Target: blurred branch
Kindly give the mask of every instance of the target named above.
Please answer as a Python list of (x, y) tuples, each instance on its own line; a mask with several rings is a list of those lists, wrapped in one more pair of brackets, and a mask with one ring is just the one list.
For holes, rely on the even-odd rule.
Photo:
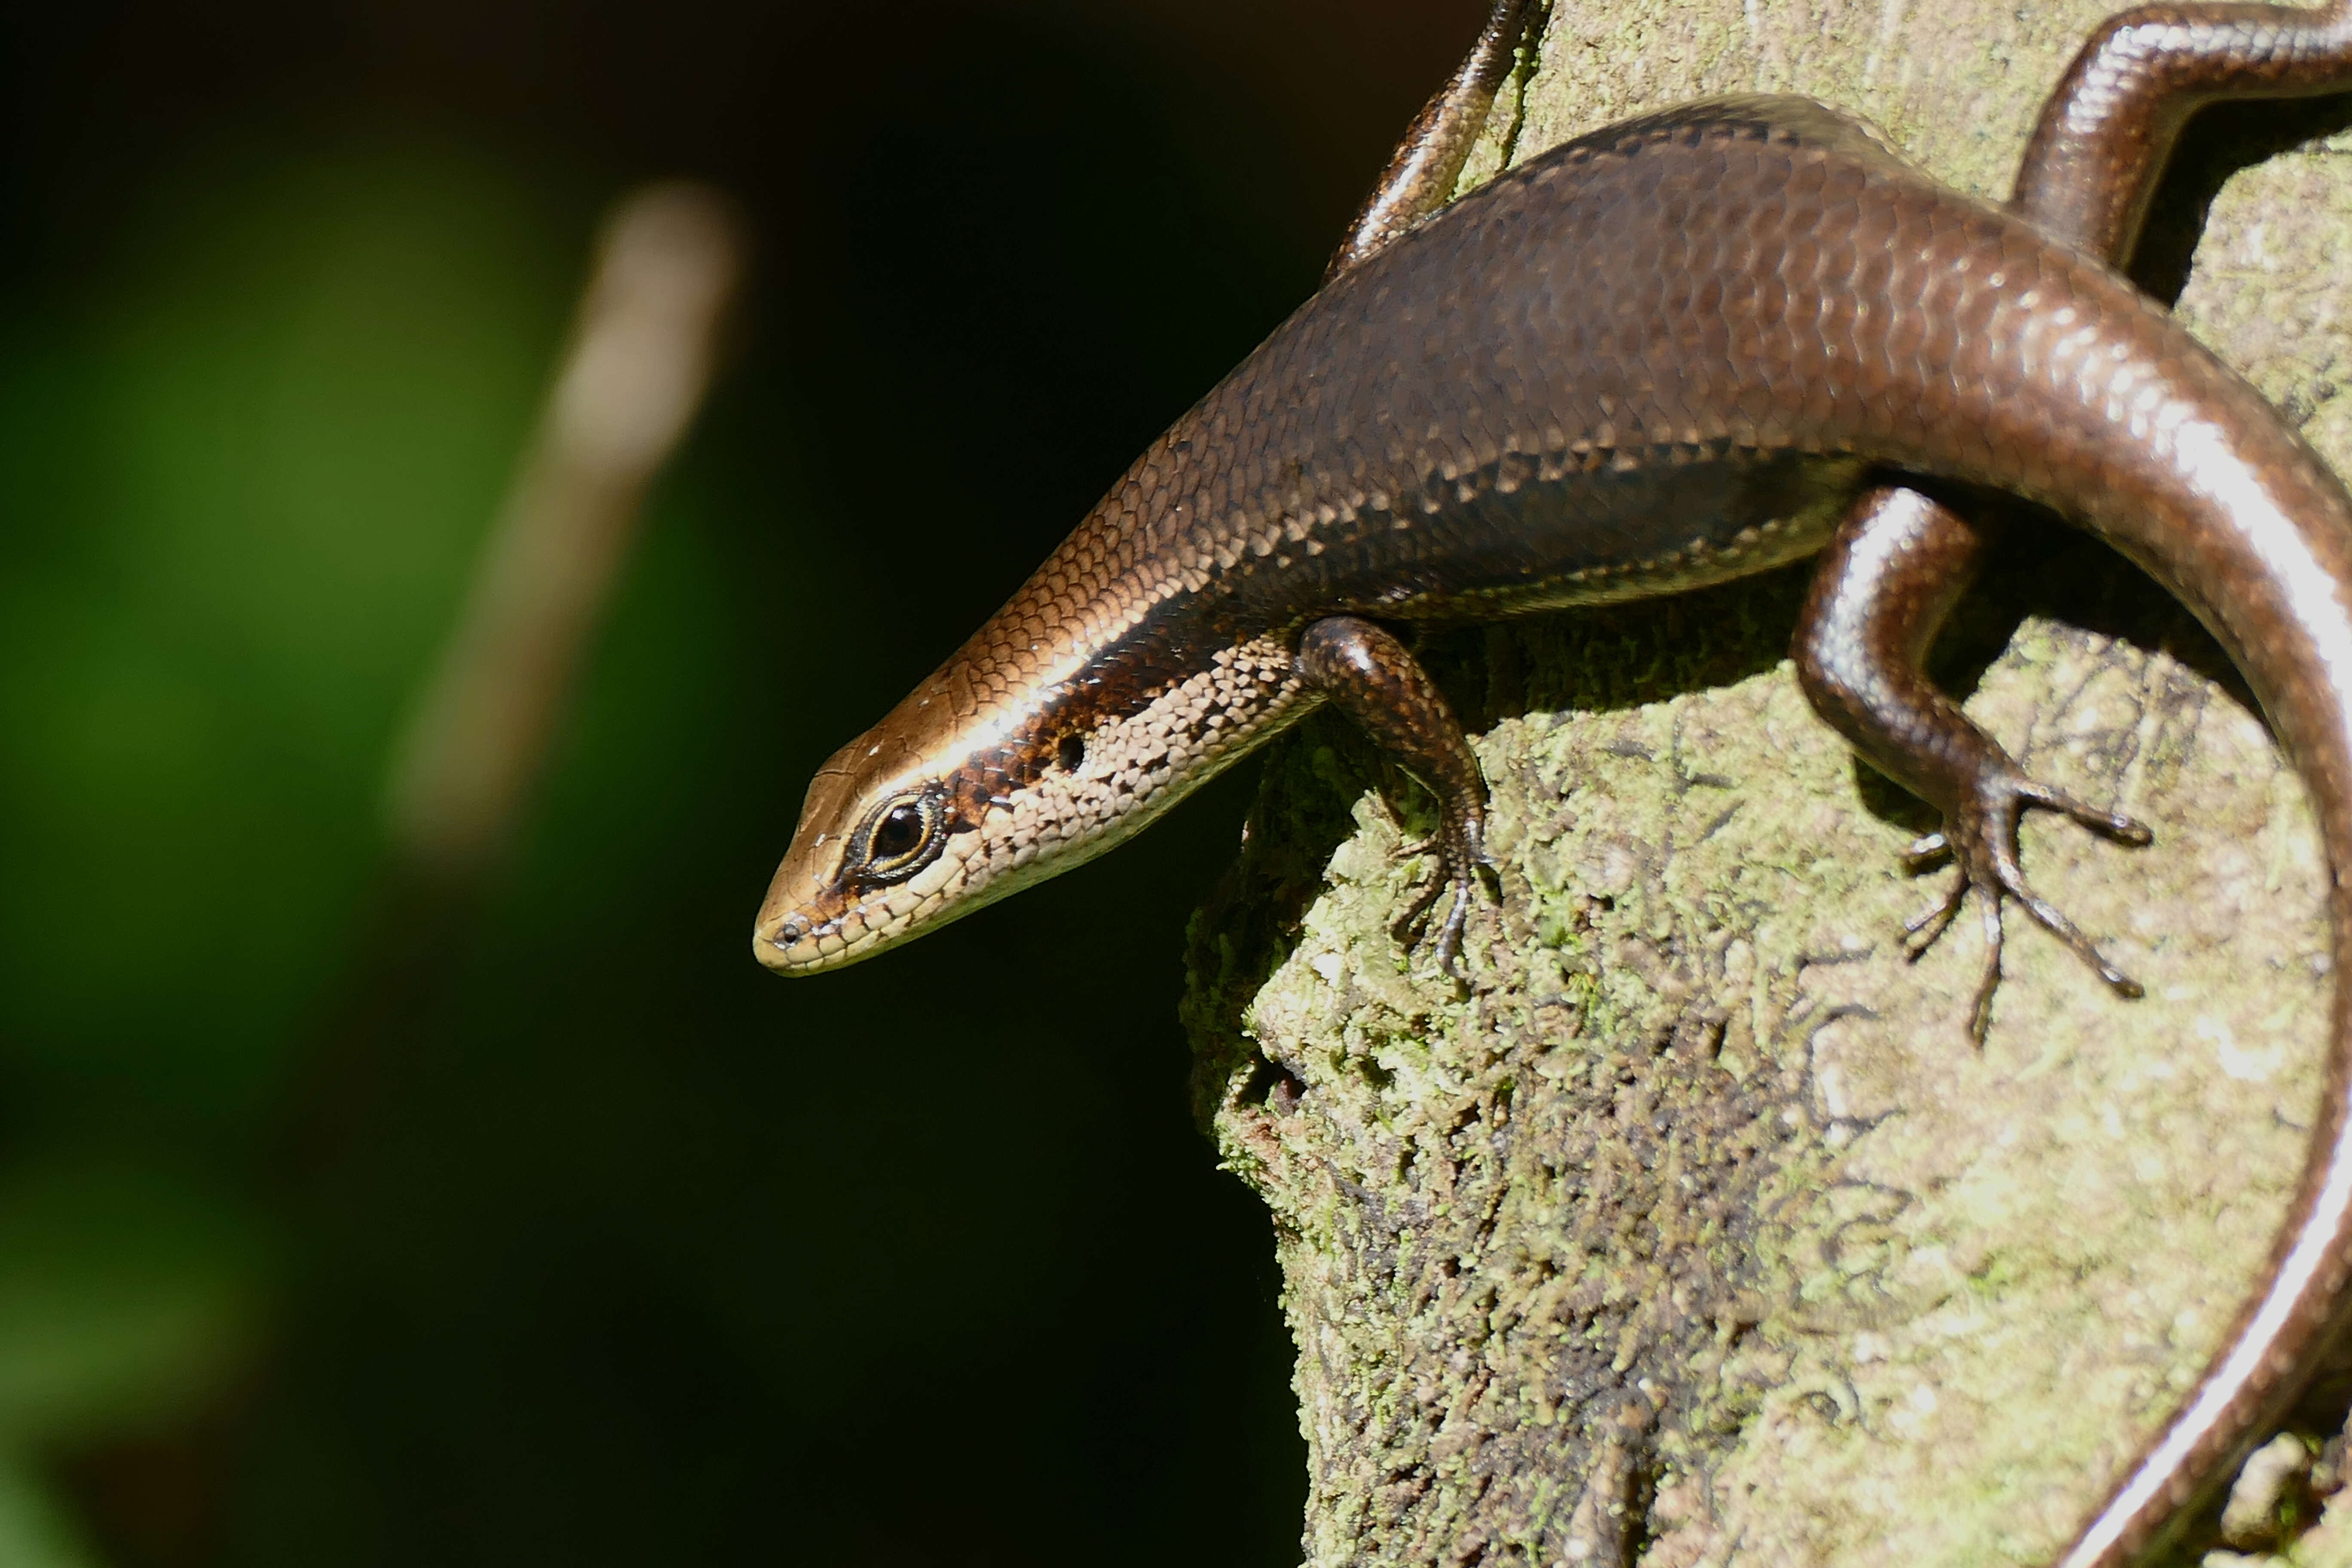
[[(340, 1154), (373, 1097), (380, 1065), (429, 1017), (460, 952), (466, 897), (510, 837), (586, 650), (622, 571), (649, 485), (682, 438), (711, 384), (720, 321), (744, 271), (744, 239), (729, 203), (705, 187), (667, 183), (628, 195), (605, 220), (571, 338), (537, 428), (493, 526), (462, 612), (396, 754), (385, 802), (391, 851), (355, 959), (299, 1073), (286, 1142), (264, 1144), (308, 1179)], [(11, 1346), (37, 1345), (40, 1360), (1, 1367), (0, 1481), (0, 1568), (90, 1568), (103, 1561), (173, 1565), (216, 1561), (232, 1476), (227, 1456), (272, 1351), (241, 1342), (243, 1259), (226, 1265), (226, 1281), (169, 1253), (150, 1276), (105, 1209), (64, 1227), (86, 1247), (35, 1254), (5, 1282), (22, 1320), (26, 1299), (55, 1312), (54, 1332), (35, 1342), (12, 1320)], [(185, 1396), (193, 1406), (174, 1419), (148, 1409), (157, 1399)], [(11, 1246), (26, 1252), (24, 1214), (10, 1211)], [(188, 1226), (172, 1223), (134, 1234), (185, 1236)], [(109, 1264), (93, 1280), (87, 1254), (96, 1249)], [(143, 1419), (124, 1421), (110, 1402), (120, 1399)]]
[(539, 423), (484, 549), (461, 614), (395, 752), (384, 796), (389, 855), (355, 957), (290, 1103), (288, 1157), (313, 1175), (344, 1146), (374, 1092), (380, 1064), (425, 1024), (457, 961), (467, 897), (511, 839), (592, 637), (616, 585), (650, 483), (683, 437), (712, 380), (721, 319), (744, 271), (745, 241), (730, 203), (705, 186), (667, 182), (625, 196), (604, 223), (572, 331)]
[(543, 755), (584, 650), (617, 580), (651, 480), (683, 437), (712, 379), (718, 326), (743, 270), (743, 238), (730, 205), (698, 185), (666, 183), (628, 196), (607, 219), (569, 349), (536, 434), (491, 532), (463, 613), (397, 753), (385, 806), (394, 857), (443, 888), (478, 876), (506, 843)]
[[(625, 196), (604, 224), (575, 322), (541, 418), (490, 531), (459, 616), (394, 754), (384, 801), (389, 853), (347, 972), (296, 1072), (280, 1129), (262, 1144), (289, 1195), (307, 1198), (351, 1144), (380, 1093), (383, 1068), (430, 1026), (461, 956), (468, 897), (512, 837), (585, 654), (621, 574), (650, 483), (682, 439), (711, 384), (722, 318), (744, 272), (746, 243), (730, 204), (707, 187), (670, 182)], [(74, 1457), (68, 1487), (105, 1555), (146, 1565), (215, 1562), (237, 1431), (283, 1348), (264, 1345), (249, 1375), (230, 1375), (193, 1416), (162, 1433), (128, 1433)], [(0, 1564), (82, 1568), (76, 1543), (41, 1492), (0, 1457)]]

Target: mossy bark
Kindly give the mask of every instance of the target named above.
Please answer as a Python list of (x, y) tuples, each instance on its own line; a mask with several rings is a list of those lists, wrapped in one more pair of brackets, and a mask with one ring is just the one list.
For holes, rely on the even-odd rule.
[[(1242, 858), (1194, 929), (1189, 1004), (1202, 1118), (1276, 1217), (1311, 1470), (1305, 1554), (1311, 1564), (1961, 1564), (2047, 1560), (2207, 1360), (2265, 1258), (2302, 1158), (2319, 1082), (2328, 978), (2320, 856), (2299, 785), (2216, 650), (2178, 606), (2104, 549), (2071, 536), (2021, 539), (1947, 637), (1949, 672), (1974, 713), (2041, 778), (2147, 820), (2157, 845), (2135, 853), (2039, 818), (2026, 829), (2029, 874), (2149, 990), (2126, 1003), (2020, 918), (1985, 1047), (1964, 1026), (1985, 952), (1973, 920), (1910, 964), (1899, 928), (1943, 883), (1905, 875), (1899, 851), (1931, 823), (1811, 715), (1785, 660), (1803, 575), (1792, 572), (1670, 602), (1466, 631), (1433, 650), (1492, 781), (1504, 897), (1473, 914), (1466, 990), (1388, 933), (1419, 876), (1368, 747), (1340, 722), (1318, 716), (1273, 754)], [(1557, 1), (1524, 101), (1505, 103), (1479, 172), (1627, 113), (1715, 91), (1799, 90), (1860, 112), (1952, 184), (2000, 197), (2038, 102), (2105, 5), (1879, 4)], [(2283, 406), (2339, 468), (2352, 456), (2352, 403), (2335, 389), (2352, 355), (2352, 183), (2336, 171), (2345, 103), (2231, 112), (2163, 208), (2144, 273), (2210, 342)], [(2352, 1562), (2323, 1526), (2305, 1560)]]

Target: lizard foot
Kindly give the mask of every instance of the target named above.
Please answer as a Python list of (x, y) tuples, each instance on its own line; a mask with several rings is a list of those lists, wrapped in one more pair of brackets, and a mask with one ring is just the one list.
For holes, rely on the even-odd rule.
[(2120, 844), (2142, 847), (2153, 841), (2150, 830), (2134, 819), (2097, 808), (2006, 768), (1981, 774), (1957, 808), (1947, 812), (1945, 828), (1911, 845), (1905, 858), (1916, 871), (1949, 858), (1958, 875), (1943, 900), (1907, 921), (1905, 928), (1906, 957), (1916, 963), (1950, 927), (1973, 894), (1981, 913), (1988, 952), (1985, 971), (1975, 997), (1969, 1033), (1980, 1047), (1987, 1037), (1993, 997), (2001, 977), (2003, 901), (2014, 900), (2033, 921), (2073, 950), (2117, 995), (2140, 998), (2145, 989), (2107, 960), (2095, 944), (2054, 907), (2033, 892), (2022, 873), (2018, 848), (2018, 828), (2027, 809), (2053, 810)]
[(1483, 849), (1483, 834), (1476, 824), (1458, 825), (1448, 823), (1428, 838), (1402, 845), (1399, 853), (1410, 857), (1431, 855), (1433, 863), (1424, 883), (1402, 915), (1391, 926), (1391, 935), (1408, 949), (1418, 945), (1430, 933), (1431, 917), (1440, 899), (1450, 891), (1453, 899), (1435, 931), (1435, 956), (1440, 968), (1455, 982), (1469, 984), (1459, 963), (1462, 937), (1474, 894), (1481, 881), (1499, 903), (1501, 894), (1499, 873)]

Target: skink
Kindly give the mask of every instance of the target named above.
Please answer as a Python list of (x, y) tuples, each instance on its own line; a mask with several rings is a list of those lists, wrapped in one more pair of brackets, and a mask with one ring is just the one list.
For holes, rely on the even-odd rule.
[(821, 769), (754, 930), (761, 962), (789, 973), (848, 964), (1103, 852), (1321, 701), (1349, 712), (1439, 799), (1433, 878), (1416, 921), (1450, 893), (1433, 946), (1450, 971), (1484, 868), (1485, 784), (1461, 728), (1393, 628), (1670, 594), (1828, 551), (1797, 635), (1797, 668), (1817, 709), (1880, 768), (1939, 808), (1958, 875), (1951, 898), (1912, 934), (1929, 942), (1974, 897), (1991, 948), (1972, 1025), (1982, 1035), (1998, 977), (2002, 902), (2014, 900), (2127, 994), (2137, 989), (2025, 883), (2015, 851), (2021, 813), (2049, 807), (2134, 843), (2144, 829), (2033, 782), (1921, 673), (1923, 654), (1993, 534), (1975, 489), (2035, 502), (2111, 542), (2200, 615), (2245, 676), (2309, 788), (2330, 864), (2336, 984), (2328, 1081), (2308, 1165), (2269, 1273), (2197, 1388), (2076, 1537), (2063, 1568), (2108, 1568), (2141, 1559), (2282, 1413), (2345, 1312), (2352, 1232), (2352, 495), (2261, 397), (2119, 276), (2175, 133), (2201, 101), (2352, 87), (2352, 0), (2311, 13), (2263, 5), (2153, 7), (2116, 17), (2091, 38), (2045, 109), (2007, 211), (1943, 189), (1854, 121), (1801, 98), (1727, 98), (1647, 116), (1571, 141), (1445, 205), (1472, 138), (1538, 7), (1502, 0), (1468, 60), (1415, 125), (1317, 295), (1158, 440), (1008, 604), (893, 711)]

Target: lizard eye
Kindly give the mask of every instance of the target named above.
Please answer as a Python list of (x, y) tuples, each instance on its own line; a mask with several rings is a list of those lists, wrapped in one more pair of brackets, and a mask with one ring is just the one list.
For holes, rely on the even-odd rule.
[(876, 860), (901, 858), (919, 847), (924, 830), (919, 808), (910, 805), (899, 805), (891, 808), (877, 825), (870, 845), (870, 853)]
[(850, 858), (864, 880), (888, 884), (913, 875), (935, 858), (944, 839), (944, 815), (936, 791), (929, 791), (898, 797), (887, 803), (873, 816), (863, 836), (863, 843)]

